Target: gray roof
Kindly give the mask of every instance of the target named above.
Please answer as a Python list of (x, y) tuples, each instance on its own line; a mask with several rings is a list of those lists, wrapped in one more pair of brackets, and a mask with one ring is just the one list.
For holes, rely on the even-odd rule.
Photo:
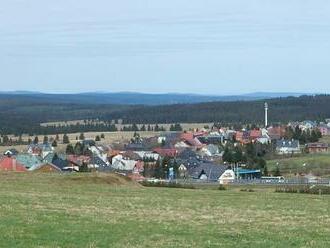
[(276, 144), (277, 148), (299, 148), (299, 141), (297, 140), (287, 140), (281, 139), (283, 140), (277, 140), (277, 143)]
[(218, 165), (208, 162), (203, 162), (198, 165), (199, 166), (193, 167), (189, 167), (188, 169), (187, 167), (189, 176), (190, 176), (196, 179), (199, 179), (202, 174), (205, 174), (208, 178), (208, 179), (213, 181), (217, 181), (219, 178), (225, 171), (227, 167), (223, 165)]

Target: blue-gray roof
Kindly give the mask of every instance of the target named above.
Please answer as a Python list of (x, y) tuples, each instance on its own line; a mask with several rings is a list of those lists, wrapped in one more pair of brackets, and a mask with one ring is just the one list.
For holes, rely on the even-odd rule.
[(208, 162), (203, 162), (198, 165), (199, 166), (187, 168), (188, 170), (188, 175), (196, 179), (199, 179), (202, 174), (204, 174), (207, 176), (208, 180), (217, 181), (222, 174), (224, 173), (227, 168), (227, 166), (222, 165), (218, 165)]
[(281, 139), (283, 140), (277, 140), (276, 146), (278, 147), (276, 148), (298, 148), (299, 146), (299, 141), (297, 140), (287, 140)]

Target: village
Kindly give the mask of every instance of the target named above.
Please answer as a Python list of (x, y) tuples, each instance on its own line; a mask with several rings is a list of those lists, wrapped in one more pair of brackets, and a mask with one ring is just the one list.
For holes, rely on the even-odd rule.
[[(276, 158), (302, 156), (306, 154), (327, 154), (329, 144), (325, 142), (320, 142), (320, 138), (330, 136), (330, 120), (328, 119), (323, 122), (310, 121), (292, 122), (285, 125), (268, 126), (268, 105), (265, 103), (265, 123), (263, 127), (248, 125), (238, 130), (216, 124), (199, 129), (183, 130), (179, 123), (171, 125), (170, 131), (163, 131), (156, 135), (148, 137), (139, 135), (145, 131), (143, 128), (130, 132), (131, 138), (127, 140), (120, 140), (107, 144), (105, 137), (108, 133), (103, 133), (94, 137), (87, 137), (88, 134), (81, 133), (76, 139), (70, 141), (68, 135), (44, 136), (43, 141), (39, 141), (37, 137), (24, 148), (20, 150), (8, 146), (0, 160), (0, 171), (29, 172), (56, 172), (60, 173), (79, 172), (102, 172), (119, 173), (137, 181), (163, 182), (204, 182), (225, 184), (236, 183), (274, 183), (289, 182), (325, 182), (328, 175), (316, 175), (311, 172), (302, 173), (297, 171), (293, 175), (283, 175), (279, 164), (274, 168), (268, 168), (267, 160)], [(65, 149), (58, 148), (61, 143)]]

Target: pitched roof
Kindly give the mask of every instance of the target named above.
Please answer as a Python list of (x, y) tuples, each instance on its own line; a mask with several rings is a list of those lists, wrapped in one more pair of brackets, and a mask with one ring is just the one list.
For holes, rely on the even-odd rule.
[(111, 166), (113, 169), (125, 171), (132, 171), (134, 168), (137, 162), (134, 160), (128, 160), (124, 159), (122, 155), (118, 154), (120, 155), (114, 156), (112, 160), (112, 164)]
[(224, 173), (227, 167), (223, 165), (216, 165), (212, 163), (208, 162), (202, 162), (196, 167), (188, 167), (188, 174), (192, 177), (197, 179), (200, 178), (201, 174), (205, 174), (209, 180), (213, 180), (214, 181), (218, 180), (220, 176)]
[(254, 139), (258, 138), (262, 136), (262, 131), (260, 130), (253, 129), (255, 130), (251, 130), (250, 132), (250, 136), (253, 140)]
[(13, 156), (17, 155), (19, 153), (16, 149), (12, 148), (13, 149), (7, 149), (9, 150), (5, 151), (4, 155), (8, 155)]
[(297, 140), (287, 140), (281, 139), (283, 140), (277, 140), (277, 148), (298, 148), (299, 146), (299, 141)]
[(62, 170), (67, 167), (68, 167), (68, 162), (67, 160), (60, 157), (58, 157), (52, 160), (52, 164), (53, 164)]
[(91, 159), (89, 156), (77, 155), (69, 155), (67, 158), (68, 161), (78, 165), (82, 165), (84, 163), (89, 163)]
[(175, 157), (177, 155), (177, 151), (176, 149), (168, 148), (155, 148), (153, 151), (157, 153), (162, 156)]
[(326, 148), (326, 150), (329, 146), (328, 144), (324, 143), (308, 143), (307, 146), (309, 148)]
[(18, 154), (16, 157), (17, 161), (19, 162), (27, 168), (35, 167), (41, 164), (42, 164), (41, 158), (40, 157), (29, 154)]
[(24, 165), (19, 162), (14, 158), (13, 157), (9, 157), (5, 156), (0, 161), (0, 170), (5, 171), (9, 171), (24, 172), (28, 170), (24, 167)]
[(46, 152), (44, 151), (48, 151), (50, 152), (54, 150), (51, 144), (49, 143), (43, 143), (33, 144), (33, 143), (29, 145), (28, 149), (32, 149), (34, 151), (35, 149), (40, 150)]
[(92, 159), (91, 157), (90, 163), (96, 165), (100, 168), (101, 167), (108, 167), (108, 164), (105, 162), (98, 156), (94, 154), (93, 153)]

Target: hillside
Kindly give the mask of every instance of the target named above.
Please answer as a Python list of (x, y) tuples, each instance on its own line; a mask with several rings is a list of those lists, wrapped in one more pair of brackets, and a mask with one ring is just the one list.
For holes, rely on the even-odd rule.
[(330, 154), (309, 154), (307, 155), (289, 158), (285, 158), (267, 161), (267, 167), (270, 172), (274, 171), (277, 165), (279, 166), (282, 175), (290, 177), (294, 176), (297, 174), (312, 174), (317, 176), (330, 177)]
[(126, 105), (155, 105), (188, 104), (205, 102), (224, 101), (224, 102), (231, 101), (250, 101), (264, 99), (268, 99), (277, 97), (300, 96), (304, 94), (298, 93), (274, 93), (260, 92), (238, 95), (208, 95), (176, 93), (168, 93), (156, 94), (144, 93), (128, 92), (106, 93), (91, 92), (89, 93), (65, 94), (54, 94), (34, 92), (18, 91), (14, 92), (0, 92), (0, 101), (12, 99), (16, 101), (31, 101), (41, 103), (43, 102), (54, 103), (88, 104), (103, 104)]
[[(44, 99), (36, 98), (32, 95), (13, 95), (10, 97), (0, 97), (0, 125), (1, 133), (14, 133), (18, 134), (23, 133), (50, 133), (55, 131), (39, 126), (42, 122), (62, 121), (92, 119), (98, 119), (108, 122), (112, 120), (122, 119), (126, 123), (174, 123), (178, 122), (193, 123), (218, 122), (231, 124), (248, 123), (263, 124), (263, 108), (264, 100), (246, 101), (218, 102), (211, 102), (190, 104), (161, 105), (157, 106), (135, 105), (91, 104), (83, 103), (63, 103), (60, 97), (57, 103), (54, 99)], [(322, 120), (330, 116), (330, 95), (319, 95), (317, 96), (309, 96), (291, 97), (268, 99), (269, 107), (269, 119), (271, 123), (275, 123), (309, 119), (314, 120)]]
[(94, 182), (93, 175), (65, 174), (53, 174), (7, 173), (0, 175), (0, 205), (1, 209), (0, 240), (1, 247), (238, 247), (328, 247), (330, 242), (329, 233), (329, 196), (275, 193), (273, 188), (254, 188), (254, 192), (242, 192), (237, 188), (220, 191), (215, 189), (191, 190), (187, 189), (149, 188), (126, 184), (116, 184), (98, 179)]

